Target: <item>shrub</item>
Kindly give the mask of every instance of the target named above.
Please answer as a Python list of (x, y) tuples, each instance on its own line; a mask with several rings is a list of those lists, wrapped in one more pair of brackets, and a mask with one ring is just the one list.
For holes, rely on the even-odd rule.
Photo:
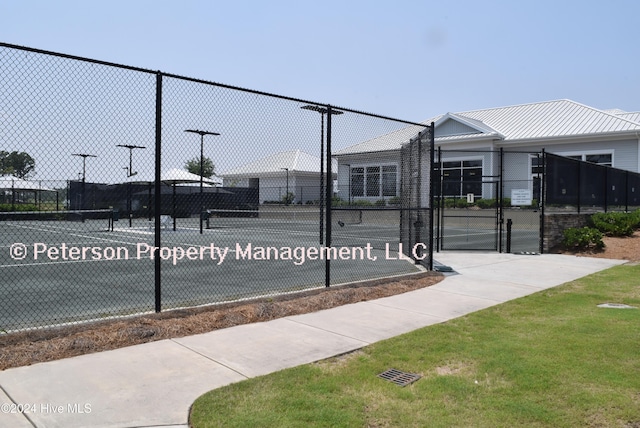
[(391, 198), (386, 202), (390, 205), (397, 206), (401, 205), (402, 202), (401, 197), (397, 196)]
[(630, 214), (632, 218), (633, 227), (636, 229), (640, 229), (640, 209), (638, 209), (634, 211), (630, 213)]
[(4, 204), (0, 204), (0, 211), (4, 212), (17, 211), (15, 212), (32, 211), (38, 211), (38, 206), (34, 204), (23, 204), (19, 203), (15, 204), (7, 203), (2, 203)]
[(374, 204), (368, 200), (364, 199), (359, 199), (352, 202), (352, 205), (359, 206), (371, 206)]
[(293, 201), (295, 197), (295, 196), (292, 192), (288, 192), (287, 194), (282, 197), (280, 203), (288, 205), (290, 205)]
[(562, 243), (563, 246), (568, 249), (573, 250), (602, 249), (605, 245), (602, 239), (603, 237), (602, 233), (597, 229), (588, 227), (583, 227), (581, 228), (568, 228), (563, 233), (564, 237)]
[(590, 219), (593, 227), (597, 229), (608, 236), (613, 236), (617, 237), (622, 236), (629, 236), (633, 234), (635, 227), (635, 220), (633, 215), (629, 213), (619, 212), (609, 212), (607, 213), (597, 213), (592, 215)]
[(457, 205), (456, 204), (457, 199), (451, 198), (446, 198), (444, 201), (444, 208), (453, 208)]
[(494, 208), (496, 207), (496, 200), (494, 199), (478, 199), (477, 201), (476, 199), (476, 204), (479, 208), (483, 209)]
[(332, 206), (337, 206), (348, 205), (348, 202), (344, 200), (337, 196), (333, 196), (332, 199)]
[(467, 208), (469, 205), (466, 199), (461, 199), (458, 199), (455, 204), (456, 208)]
[(386, 200), (382, 199), (375, 201), (375, 206), (382, 206), (382, 207), (386, 206), (387, 203)]

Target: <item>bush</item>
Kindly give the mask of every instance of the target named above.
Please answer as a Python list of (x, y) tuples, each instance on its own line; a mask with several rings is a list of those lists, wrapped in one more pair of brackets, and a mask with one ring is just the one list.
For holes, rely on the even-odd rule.
[(582, 228), (569, 228), (565, 230), (563, 234), (564, 236), (562, 244), (565, 248), (572, 250), (600, 249), (604, 248), (603, 236), (601, 232), (594, 228), (584, 227)]
[(467, 208), (469, 205), (466, 199), (461, 199), (463, 198), (456, 200), (455, 207), (458, 208)]
[(332, 199), (332, 206), (337, 207), (337, 206), (348, 205), (348, 202), (344, 200), (337, 196), (333, 196)]
[(402, 202), (401, 197), (397, 196), (391, 198), (386, 202), (390, 205), (397, 206), (401, 205)]
[(634, 211), (630, 213), (630, 214), (632, 218), (633, 227), (636, 229), (640, 229), (640, 209), (638, 209)]
[(479, 208), (484, 209), (495, 208), (496, 206), (496, 200), (494, 199), (476, 199), (476, 204)]
[(378, 206), (385, 207), (387, 203), (386, 200), (382, 199), (375, 201), (375, 206)]
[(287, 205), (290, 205), (294, 200), (295, 196), (292, 192), (288, 192), (287, 194), (282, 197), (280, 203)]
[(446, 198), (444, 201), (444, 208), (454, 208), (456, 203), (456, 199), (450, 198)]
[(597, 213), (592, 215), (590, 219), (593, 227), (608, 236), (620, 237), (621, 236), (631, 236), (634, 232), (636, 220), (633, 214), (621, 212), (609, 212), (607, 213)]
[(0, 211), (4, 212), (17, 211), (15, 212), (34, 211), (38, 211), (38, 206), (34, 204), (24, 204), (18, 203), (14, 204), (8, 203), (0, 204)]
[(373, 206), (373, 203), (368, 200), (363, 199), (359, 199), (352, 202), (352, 205), (357, 206)]

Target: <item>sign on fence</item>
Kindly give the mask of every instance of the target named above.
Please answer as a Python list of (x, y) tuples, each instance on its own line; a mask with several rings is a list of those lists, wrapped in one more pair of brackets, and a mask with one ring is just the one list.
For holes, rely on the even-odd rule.
[(531, 190), (527, 189), (511, 189), (511, 206), (527, 206), (532, 205), (532, 194)]

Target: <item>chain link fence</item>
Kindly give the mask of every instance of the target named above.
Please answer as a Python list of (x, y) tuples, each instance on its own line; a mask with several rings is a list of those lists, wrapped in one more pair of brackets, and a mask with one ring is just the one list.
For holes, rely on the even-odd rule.
[[(361, 160), (362, 167), (339, 162), (330, 155), (335, 151), (410, 126), (423, 129), (423, 125), (327, 105), (163, 73), (0, 43), (0, 240), (0, 329), (5, 332), (276, 295), (344, 283), (419, 272), (415, 258), (400, 255), (402, 210), (427, 209), (429, 204), (401, 205), (400, 155), (378, 162), (374, 153)], [(425, 222), (422, 236), (412, 243), (427, 242), (429, 224)]]

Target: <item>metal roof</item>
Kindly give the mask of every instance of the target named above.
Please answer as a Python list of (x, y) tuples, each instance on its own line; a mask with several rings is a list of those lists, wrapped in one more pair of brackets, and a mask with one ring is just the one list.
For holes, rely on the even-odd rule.
[(616, 115), (618, 116), (625, 119), (640, 123), (640, 112), (623, 112)]
[[(459, 135), (441, 135), (435, 138), (436, 143), (445, 144), (453, 142), (477, 141), (483, 139), (495, 140), (499, 143), (524, 143), (537, 140), (558, 139), (580, 136), (608, 136), (623, 133), (640, 133), (640, 113), (625, 113), (620, 110), (601, 110), (566, 99), (558, 100), (446, 114), (428, 120), (422, 123), (435, 122), (437, 136), (437, 127), (449, 120), (457, 120), (478, 130), (478, 133)], [(335, 152), (334, 155), (341, 155), (392, 150), (398, 150), (403, 143), (416, 136), (420, 128), (415, 125), (395, 132), (360, 143)]]
[(504, 141), (558, 138), (583, 135), (608, 134), (629, 131), (640, 131), (640, 124), (628, 120), (615, 115), (567, 99), (561, 100), (466, 112), (459, 115), (478, 120), (495, 129), (505, 136)]

